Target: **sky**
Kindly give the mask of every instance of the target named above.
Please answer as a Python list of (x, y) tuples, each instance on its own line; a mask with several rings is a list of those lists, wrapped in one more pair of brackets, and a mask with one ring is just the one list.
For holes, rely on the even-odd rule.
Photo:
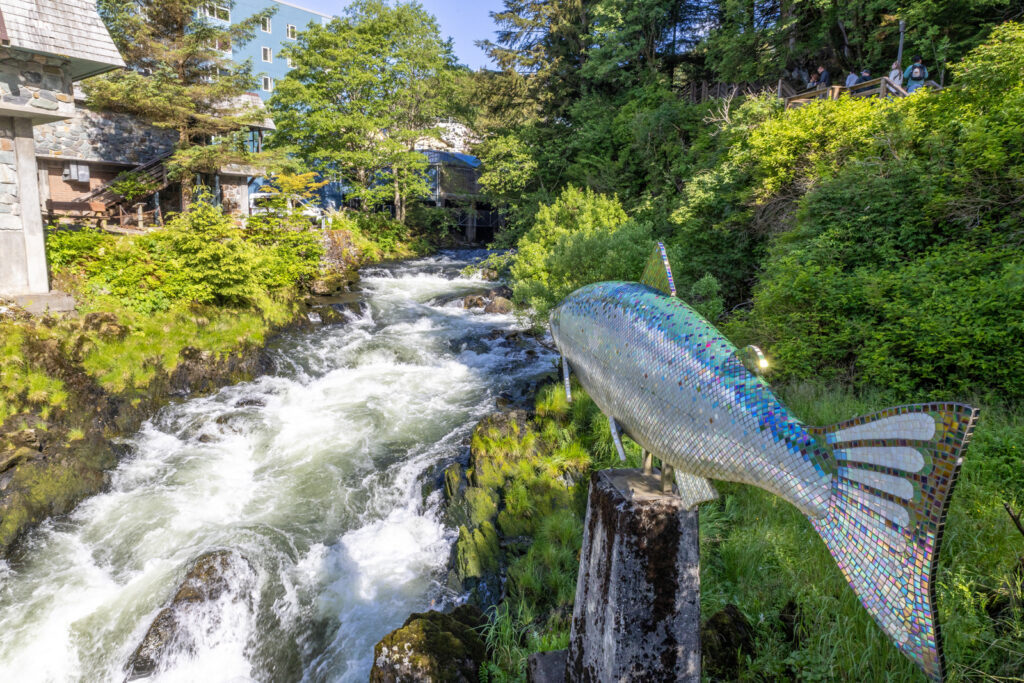
[[(493, 39), (495, 27), (489, 13), (503, 8), (503, 0), (418, 0), (422, 5), (438, 19), (443, 37), (450, 37), (454, 39), (455, 52), (460, 62), (474, 69), (490, 65), (487, 57), (473, 42), (482, 39)], [(347, 3), (342, 0), (286, 0), (291, 4), (329, 14), (339, 14)]]

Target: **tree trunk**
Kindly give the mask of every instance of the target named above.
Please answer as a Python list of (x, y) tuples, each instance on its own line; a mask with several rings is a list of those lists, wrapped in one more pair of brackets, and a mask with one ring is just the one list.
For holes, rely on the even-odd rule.
[(404, 226), (406, 215), (404, 198), (401, 196), (399, 182), (397, 175), (397, 173), (394, 180), (394, 199), (395, 219)]

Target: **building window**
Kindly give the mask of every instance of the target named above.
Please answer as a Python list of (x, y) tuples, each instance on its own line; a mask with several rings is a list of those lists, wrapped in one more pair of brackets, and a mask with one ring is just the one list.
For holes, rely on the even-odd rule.
[(287, 29), (286, 34), (288, 39), (295, 40), (297, 37), (297, 30), (295, 25), (287, 25)]
[(227, 6), (214, 3), (206, 3), (201, 6), (201, 13), (207, 17), (225, 21), (230, 21), (230, 8)]
[(286, 62), (287, 66), (289, 69), (294, 68), (294, 65), (292, 60), (291, 57), (286, 57)]
[(263, 32), (270, 33), (272, 26), (270, 17), (264, 17), (261, 21), (261, 28)]
[(272, 92), (273, 90), (274, 83), (272, 78), (268, 76), (262, 76), (262, 87), (263, 91), (268, 92)]
[(232, 49), (231, 41), (229, 36), (224, 36), (218, 38), (213, 41), (213, 47), (219, 51), (231, 55)]
[(271, 48), (267, 47), (261, 47), (262, 57), (262, 62), (272, 63), (272, 52)]

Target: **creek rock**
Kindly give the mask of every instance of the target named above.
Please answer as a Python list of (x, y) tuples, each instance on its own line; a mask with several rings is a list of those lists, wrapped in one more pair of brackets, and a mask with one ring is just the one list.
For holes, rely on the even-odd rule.
[(500, 297), (511, 299), (513, 295), (513, 291), (508, 285), (503, 285), (492, 289), (487, 293), (488, 298), (493, 299)]
[(484, 615), (475, 607), (461, 606), (449, 613), (435, 611), (411, 614), (403, 625), (383, 638), (374, 648), (374, 664), (370, 674), (370, 683), (476, 683), (480, 666), (486, 657), (486, 646), (478, 631), (486, 622)]
[(485, 313), (498, 314), (507, 314), (512, 312), (513, 308), (513, 304), (509, 299), (499, 296), (498, 296), (485, 306)]
[(170, 651), (195, 651), (195, 646), (192, 636), (184, 626), (190, 614), (228, 595), (232, 601), (245, 600), (256, 580), (256, 574), (251, 564), (237, 552), (226, 550), (219, 550), (206, 553), (198, 557), (189, 569), (169, 605), (159, 612), (128, 662), (128, 681), (150, 676), (156, 672), (161, 662)]
[(466, 309), (482, 308), (486, 306), (487, 302), (484, 296), (480, 295), (468, 295), (463, 298), (463, 307)]

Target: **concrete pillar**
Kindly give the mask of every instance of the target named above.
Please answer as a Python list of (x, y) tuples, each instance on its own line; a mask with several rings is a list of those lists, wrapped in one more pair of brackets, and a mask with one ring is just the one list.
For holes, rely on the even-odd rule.
[(659, 476), (636, 470), (604, 470), (592, 475), (565, 678), (570, 683), (617, 681), (668, 681), (699, 683), (701, 676), (700, 651), (699, 552), (697, 510), (685, 511), (678, 496), (662, 493)]
[(21, 212), (25, 244), (25, 256), (27, 267), (28, 293), (33, 294), (49, 292), (49, 284), (45, 245), (44, 228), (40, 208), (40, 199), (38, 183), (38, 170), (35, 154), (35, 145), (31, 120), (26, 118), (15, 118), (14, 123), (16, 164), (22, 211)]
[(39, 294), (49, 292), (49, 286), (38, 180), (38, 175), (31, 119), (24, 117), (0, 117), (0, 208), (0, 294), (8, 295)]

